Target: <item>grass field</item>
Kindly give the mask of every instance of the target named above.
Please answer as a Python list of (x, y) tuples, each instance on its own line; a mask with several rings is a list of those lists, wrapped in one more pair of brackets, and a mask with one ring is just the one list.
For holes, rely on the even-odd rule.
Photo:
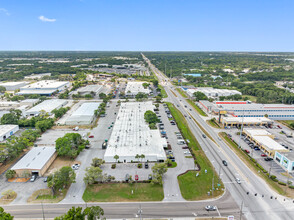
[[(214, 169), (212, 165), (202, 150), (200, 145), (190, 130), (186, 120), (180, 111), (175, 108), (171, 103), (167, 103), (171, 113), (173, 116), (184, 138), (189, 140), (188, 146), (190, 147), (191, 153), (195, 156), (197, 163), (201, 170), (198, 171), (200, 176), (196, 177), (195, 171), (190, 171), (185, 174), (178, 176), (179, 185), (181, 190), (182, 196), (187, 200), (199, 200), (203, 199), (212, 198), (212, 196), (208, 196), (207, 191), (211, 190), (213, 175), (214, 177), (214, 183), (215, 183), (214, 187), (216, 190), (218, 181), (218, 176)], [(220, 189), (224, 187), (220, 180), (220, 185), (218, 190), (214, 191), (213, 197), (218, 196), (224, 192)], [(207, 173), (204, 171), (207, 170)]]
[(246, 153), (239, 149), (237, 144), (230, 139), (225, 132), (221, 132), (220, 135), (228, 144), (231, 148), (238, 156), (239, 158), (243, 160), (243, 161), (249, 168), (255, 172), (255, 174), (263, 178), (271, 188), (272, 188), (277, 192), (282, 195), (284, 195), (285, 189), (287, 187), (287, 192), (286, 196), (293, 198), (294, 198), (294, 190), (289, 188), (288, 187), (288, 186), (283, 186), (272, 180), (265, 174), (267, 173), (263, 173), (261, 169), (255, 165), (255, 164)]
[(185, 98), (189, 98), (188, 97), (182, 89), (178, 88), (175, 89)]
[[(246, 96), (248, 99), (249, 100), (253, 102), (256, 102), (257, 97), (255, 96), (246, 95), (242, 95), (243, 100)], [(245, 101), (247, 101), (246, 99)]]
[(110, 184), (100, 184), (88, 185), (83, 195), (83, 200), (86, 202), (124, 202), (147, 201), (159, 201), (163, 200), (164, 196), (163, 191), (163, 187), (159, 185), (153, 185), (149, 183), (135, 183), (131, 184), (127, 183), (112, 183)]
[(215, 128), (221, 128), (219, 124), (214, 121), (215, 120), (209, 119), (211, 120), (207, 120), (207, 123), (211, 126)]
[(50, 189), (41, 189), (36, 191), (28, 198), (27, 202), (30, 203), (38, 203), (42, 202), (51, 203), (57, 203), (64, 199), (64, 198), (66, 195), (68, 189), (64, 189), (60, 192), (58, 192), (54, 195), (52, 194), (52, 190)]
[(207, 114), (195, 104), (192, 100), (188, 99), (187, 98), (187, 102), (192, 105), (195, 110), (202, 116), (207, 116)]

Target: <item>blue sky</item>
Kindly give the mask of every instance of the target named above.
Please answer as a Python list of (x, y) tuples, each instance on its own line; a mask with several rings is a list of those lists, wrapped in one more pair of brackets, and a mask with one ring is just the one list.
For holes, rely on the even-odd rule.
[(0, 0), (0, 50), (85, 50), (172, 51), (294, 51), (294, 0), (288, 0), (148, 0), (9, 0)]

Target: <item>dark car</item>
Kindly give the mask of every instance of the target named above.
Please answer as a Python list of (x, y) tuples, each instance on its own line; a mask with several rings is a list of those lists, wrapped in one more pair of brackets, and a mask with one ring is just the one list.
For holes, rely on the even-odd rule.
[(189, 149), (189, 147), (187, 146), (183, 146), (182, 149)]
[(147, 163), (145, 163), (145, 169), (148, 169), (149, 168), (149, 164)]
[(206, 135), (204, 134), (202, 134), (203, 138), (206, 138)]
[(221, 161), (223, 162), (224, 166), (227, 166), (227, 161), (225, 160)]

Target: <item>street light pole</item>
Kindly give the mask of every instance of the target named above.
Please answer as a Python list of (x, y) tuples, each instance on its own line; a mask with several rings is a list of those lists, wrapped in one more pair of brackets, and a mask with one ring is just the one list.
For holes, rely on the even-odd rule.
[(141, 220), (142, 220), (142, 215), (141, 217), (142, 211), (141, 206), (140, 204), (138, 212), (140, 219)]
[(43, 202), (41, 202), (42, 210), (43, 220), (45, 220), (44, 208), (43, 207)]
[(240, 210), (240, 220), (242, 219), (242, 211), (243, 205), (243, 201), (242, 199)]

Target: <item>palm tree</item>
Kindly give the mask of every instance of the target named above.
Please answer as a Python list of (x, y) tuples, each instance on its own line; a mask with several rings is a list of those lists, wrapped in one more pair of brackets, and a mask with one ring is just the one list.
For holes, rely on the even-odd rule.
[(116, 161), (116, 163), (119, 158), (119, 156), (117, 155), (115, 155), (114, 158)]
[(143, 154), (140, 155), (141, 161), (142, 164), (142, 159), (146, 158), (145, 157), (145, 155)]
[(137, 159), (137, 163), (140, 157), (139, 153), (138, 155), (137, 153), (135, 157)]

